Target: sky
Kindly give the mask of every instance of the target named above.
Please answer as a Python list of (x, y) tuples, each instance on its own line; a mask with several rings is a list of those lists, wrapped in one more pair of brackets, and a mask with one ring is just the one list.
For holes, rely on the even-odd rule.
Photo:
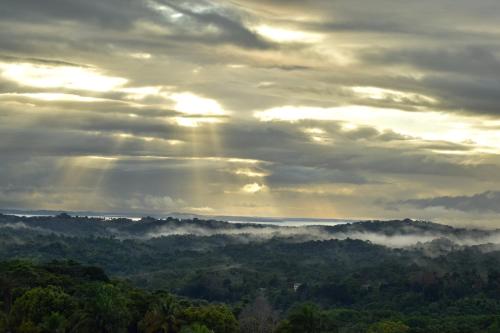
[(500, 222), (500, 4), (497, 0), (373, 0), (195, 0), (1, 0), (0, 5), (0, 207), (22, 209), (87, 210), (107, 212), (192, 213), (211, 215), (277, 216), (328, 218), (377, 219), (417, 218), (457, 225), (498, 226)]

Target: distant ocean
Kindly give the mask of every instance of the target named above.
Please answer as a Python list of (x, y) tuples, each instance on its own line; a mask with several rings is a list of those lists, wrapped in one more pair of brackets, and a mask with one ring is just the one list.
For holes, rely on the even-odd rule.
[(251, 221), (245, 220), (228, 220), (227, 222), (231, 223), (250, 224), (261, 224), (266, 225), (285, 226), (289, 227), (312, 226), (316, 225), (321, 226), (333, 226), (341, 224), (351, 223), (356, 221), (348, 220), (320, 220), (322, 221), (314, 220), (281, 220), (277, 221), (275, 220), (269, 221), (263, 220), (259, 221), (255, 219)]
[[(269, 225), (293, 227), (308, 226), (334, 226), (336, 225), (357, 222), (356, 220), (328, 219), (288, 218), (250, 217), (228, 216), (199, 216), (184, 214), (171, 214), (156, 218), (162, 219), (170, 216), (176, 218), (185, 219), (196, 218), (209, 220), (212, 219), (238, 224), (254, 224)], [(134, 221), (138, 221), (142, 218), (137, 216), (132, 216), (108, 214), (100, 214), (93, 212), (68, 212), (72, 216), (86, 216), (96, 218), (100, 218), (108, 220), (123, 218), (129, 219)], [(58, 214), (57, 212), (44, 211), (42, 212), (35, 212), (5, 211), (2, 213), (17, 216), (33, 217), (54, 216)]]

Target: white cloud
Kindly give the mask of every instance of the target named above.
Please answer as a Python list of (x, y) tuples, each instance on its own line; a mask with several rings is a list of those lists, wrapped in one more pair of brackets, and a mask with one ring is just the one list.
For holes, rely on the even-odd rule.
[(243, 186), (242, 191), (246, 193), (251, 193), (251, 194), (259, 192), (265, 190), (266, 187), (265, 186), (258, 183), (251, 183), (249, 184), (245, 184), (247, 185)]
[(136, 59), (147, 60), (152, 58), (152, 55), (148, 53), (142, 53), (138, 52), (140, 53), (133, 53), (129, 54), (130, 56), (131, 57)]
[(238, 168), (240, 169), (236, 169), (234, 173), (237, 175), (242, 175), (247, 177), (256, 178), (260, 178), (264, 177), (268, 175), (268, 173), (258, 170), (256, 170), (248, 168)]
[(404, 92), (395, 90), (375, 87), (365, 86), (356, 86), (349, 89), (356, 94), (362, 97), (377, 100), (391, 100), (397, 102), (404, 102), (409, 101), (417, 103), (422, 103), (435, 104), (438, 102), (434, 98), (420, 94)]
[(175, 103), (174, 110), (190, 115), (217, 116), (224, 115), (226, 114), (221, 105), (215, 100), (198, 96), (194, 94), (187, 92), (181, 93), (175, 93), (170, 95), (170, 99), (172, 99)]
[[(343, 127), (347, 130), (367, 126), (383, 131), (390, 130), (400, 134), (425, 140), (436, 141), (445, 141), (454, 143), (470, 145), (478, 151), (489, 152), (493, 151), (500, 152), (500, 133), (496, 128), (493, 121), (483, 117), (456, 114), (432, 111), (419, 111), (411, 112), (395, 109), (353, 105), (327, 108), (300, 106), (286, 106), (273, 108), (262, 111), (255, 112), (255, 117), (264, 122), (277, 121), (296, 122), (302, 120), (336, 121), (343, 122)], [(486, 129), (487, 124), (491, 125), (491, 130)]]
[(0, 69), (1, 75), (6, 79), (16, 82), (21, 85), (47, 89), (50, 88), (59, 88), (81, 90), (101, 92), (111, 91), (126, 84), (128, 80), (124, 78), (104, 75), (94, 68), (87, 68), (74, 66), (60, 65), (45, 65), (29, 63), (10, 63), (0, 62)]
[(313, 43), (321, 41), (322, 37), (320, 34), (297, 30), (290, 29), (282, 27), (273, 26), (267, 25), (260, 25), (254, 28), (259, 34), (271, 40), (278, 42), (292, 42)]
[(207, 123), (219, 123), (223, 121), (221, 117), (229, 114), (216, 100), (199, 96), (189, 92), (183, 92), (181, 93), (170, 93), (163, 94), (168, 98), (174, 102), (173, 108), (177, 111), (185, 114), (190, 117), (176, 117), (175, 121), (178, 125), (186, 127), (197, 127), (202, 124)]

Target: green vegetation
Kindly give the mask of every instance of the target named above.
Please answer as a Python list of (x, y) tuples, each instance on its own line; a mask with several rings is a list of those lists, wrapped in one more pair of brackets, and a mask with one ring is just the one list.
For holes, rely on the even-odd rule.
[[(393, 248), (348, 238), (315, 240), (292, 233), (269, 235), (275, 228), (254, 226), (251, 234), (241, 227), (214, 221), (190, 221), (145, 219), (139, 223), (127, 220), (111, 221), (63, 216), (55, 218), (22, 218), (0, 215), (0, 332), (163, 332), (198, 333), (263, 332), (292, 333), (349, 332), (370, 333), (387, 332), (434, 333), (500, 332), (500, 253), (494, 244), (465, 246), (442, 239), (407, 247)], [(368, 232), (386, 236), (402, 235), (415, 237), (421, 234), (439, 233), (457, 237), (483, 237), (483, 232), (454, 229), (427, 223), (400, 221), (391, 223), (371, 222), (323, 229), (324, 233)], [(168, 235), (165, 231), (181, 228), (193, 231), (194, 235)], [(164, 236), (144, 237), (155, 232)]]
[(238, 331), (238, 323), (231, 310), (223, 304), (217, 305), (202, 301), (190, 301), (184, 298), (175, 297), (165, 292), (150, 293), (118, 280), (109, 280), (99, 268), (81, 266), (73, 262), (53, 262), (42, 265), (37, 265), (22, 261), (1, 262), (0, 276), (1, 280), (1, 292), (3, 296), (1, 318), (2, 331), (25, 332), (217, 332), (226, 333)]

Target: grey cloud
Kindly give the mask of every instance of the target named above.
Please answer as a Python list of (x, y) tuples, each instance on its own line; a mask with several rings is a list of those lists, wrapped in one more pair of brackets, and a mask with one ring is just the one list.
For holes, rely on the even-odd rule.
[(19, 57), (7, 55), (4, 55), (0, 54), (0, 60), (4, 60), (8, 62), (24, 62), (37, 64), (50, 65), (62, 66), (83, 67), (89, 67), (86, 65), (80, 64), (64, 61), (53, 59), (48, 59), (32, 57)]
[(76, 0), (53, 0), (46, 2), (42, 2), (34, 0), (25, 0), (21, 1), (11, 0), (5, 0), (0, 3), (0, 13), (2, 20), (15, 21), (25, 20), (29, 22), (39, 22), (44, 23), (49, 20), (66, 21), (72, 21), (89, 23), (97, 23), (102, 26), (116, 29), (129, 28), (133, 22), (144, 15), (151, 16), (155, 14), (146, 5), (145, 1), (121, 0), (94, 1)]
[(239, 21), (220, 14), (214, 11), (207, 11), (199, 13), (185, 8), (174, 3), (174, 2), (164, 0), (160, 2), (179, 12), (203, 24), (216, 26), (222, 30), (227, 39), (246, 47), (265, 49), (271, 47), (271, 43), (264, 40), (257, 34), (247, 28)]
[(496, 78), (478, 77), (474, 77), (474, 79), (468, 78), (442, 77), (438, 76), (429, 76), (422, 81), (425, 88), (439, 96), (444, 101), (443, 104), (449, 108), (457, 110), (461, 112), (465, 111), (475, 113), (498, 116), (499, 112), (498, 105), (500, 101), (500, 81)]
[(471, 46), (454, 49), (440, 48), (424, 49), (420, 48), (411, 50), (393, 50), (369, 51), (363, 55), (364, 59), (372, 63), (380, 63), (392, 65), (401, 64), (406, 64), (434, 72), (448, 72), (466, 75), (470, 74), (490, 76), (500, 73), (500, 60), (495, 54), (500, 45), (482, 46)]
[[(248, 215), (274, 206), (284, 213), (339, 214), (361, 214), (385, 217), (409, 213), (424, 214), (416, 203), (399, 205), (400, 212), (388, 210), (384, 203), (415, 197), (430, 198), (437, 188), (448, 193), (483, 192), (499, 182), (500, 160), (495, 155), (476, 150), (474, 144), (424, 140), (399, 134), (397, 128), (380, 132), (381, 124), (344, 131), (341, 123), (328, 121), (258, 122), (252, 112), (285, 105), (326, 107), (360, 105), (424, 112), (465, 113), (497, 119), (500, 92), (497, 75), (500, 70), (497, 16), (500, 8), (498, 1), (483, 0), (474, 2), (463, 0), (400, 2), (388, 0), (367, 1), (303, 1), (255, 0), (159, 2), (184, 14), (181, 18), (163, 14), (146, 1), (76, 1), (4, 1), (0, 3), (0, 61), (25, 62), (54, 65), (91, 66), (108, 75), (128, 78), (128, 87), (163, 86), (178, 92), (188, 92), (217, 100), (230, 115), (217, 124), (205, 124), (193, 129), (179, 126), (172, 120), (180, 114), (158, 96), (151, 96), (133, 105), (122, 91), (102, 93), (28, 87), (0, 78), (1, 93), (65, 92), (108, 100), (90, 103), (39, 101), (19, 96), (0, 97), (0, 206), (77, 208), (126, 209), (132, 205), (199, 207), (245, 209)], [(281, 43), (269, 41), (251, 29), (258, 24), (320, 34), (322, 41), (315, 43)], [(417, 98), (391, 98), (375, 99), (352, 92), (352, 86), (383, 88), (435, 98), (436, 103)], [(240, 188), (254, 182), (268, 186), (264, 192), (246, 195)], [(251, 178), (234, 172), (239, 167), (264, 171), (268, 176)], [(322, 128), (326, 142), (315, 142), (303, 128)], [(258, 164), (230, 164), (228, 158), (255, 159)], [(84, 156), (97, 156), (103, 159), (70, 167), (72, 162), (86, 161)], [(133, 58), (134, 53), (151, 55), (143, 59)], [(63, 184), (65, 172), (75, 174)], [(462, 219), (478, 213), (455, 215)], [(322, 208), (311, 212), (313, 202)], [(179, 141), (178, 145), (169, 144), (167, 140)]]
[(265, 179), (269, 184), (279, 186), (293, 186), (299, 184), (324, 184), (341, 183), (362, 184), (370, 182), (365, 177), (347, 170), (337, 170), (330, 168), (294, 166), (278, 165), (270, 168), (272, 174)]
[(488, 213), (500, 213), (500, 191), (487, 191), (485, 192), (476, 194), (469, 196), (446, 196), (423, 199), (414, 199), (403, 201), (400, 203), (411, 205), (422, 208), (439, 207), (443, 207), (447, 209), (457, 210), (465, 212)]
[[(344, 132), (338, 123), (332, 123), (305, 121), (292, 125), (284, 123), (268, 124), (246, 121), (244, 126), (229, 119), (229, 123), (218, 125), (215, 133), (222, 149), (218, 151), (213, 141), (214, 129), (204, 126), (196, 129), (198, 142), (193, 142), (192, 129), (178, 126), (147, 117), (130, 118), (128, 114), (132, 110), (124, 108), (121, 114), (103, 113), (96, 108), (95, 112), (84, 111), (74, 112), (66, 111), (67, 117), (59, 117), (57, 109), (38, 119), (33, 119), (34, 113), (25, 113), (25, 119), (17, 112), (8, 113), (4, 126), (18, 126), (15, 121), (33, 123), (27, 129), (2, 129), (3, 142), (12, 142), (0, 147), (4, 153), (17, 154), (30, 152), (35, 142), (39, 154), (60, 155), (120, 155), (189, 156), (195, 148), (198, 156), (219, 156), (256, 159), (284, 165), (290, 165), (290, 169), (277, 170), (273, 179), (282, 183), (289, 175), (288, 181), (302, 183), (308, 179), (313, 183), (321, 178), (350, 182), (363, 182), (365, 177), (358, 175), (363, 173), (445, 175), (486, 179), (496, 174), (497, 168), (494, 164), (460, 165), (454, 160), (436, 156), (429, 150), (469, 150), (467, 146), (419, 141), (389, 132), (381, 133), (370, 127)], [(315, 143), (300, 129), (315, 126), (322, 127), (333, 142), (325, 145)], [(175, 147), (163, 141), (145, 141), (140, 137), (148, 137), (185, 142)], [(138, 137), (122, 138), (114, 134), (131, 134)], [(57, 132), (50, 131), (54, 125), (65, 129)], [(367, 141), (371, 142), (370, 148), (365, 145)]]

